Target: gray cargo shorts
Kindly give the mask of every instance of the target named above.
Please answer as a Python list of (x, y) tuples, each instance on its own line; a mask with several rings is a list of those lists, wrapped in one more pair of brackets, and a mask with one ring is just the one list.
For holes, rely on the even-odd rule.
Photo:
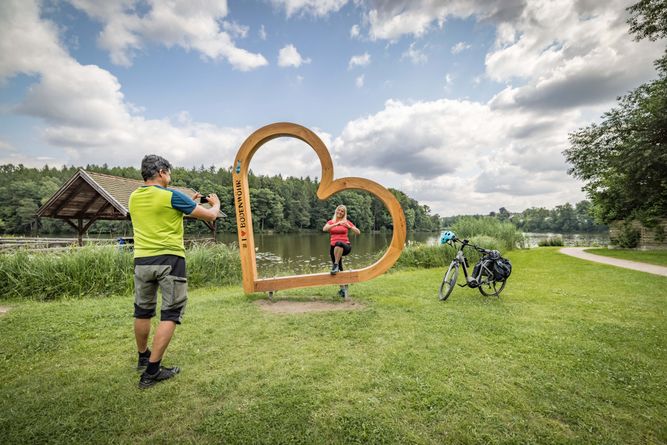
[(175, 255), (161, 255), (134, 259), (134, 281), (135, 289), (134, 318), (149, 319), (156, 315), (157, 291), (159, 286), (162, 294), (161, 313), (161, 321), (172, 321), (180, 325), (184, 313), (187, 301), (187, 284), (185, 259)]

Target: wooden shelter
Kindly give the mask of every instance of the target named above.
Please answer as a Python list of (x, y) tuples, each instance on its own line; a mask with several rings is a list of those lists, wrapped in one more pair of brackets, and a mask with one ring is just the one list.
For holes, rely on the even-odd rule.
[[(128, 206), (130, 194), (139, 187), (144, 185), (143, 181), (87, 171), (79, 169), (37, 212), (35, 216), (62, 219), (77, 230), (79, 245), (83, 245), (83, 235), (96, 220), (124, 220), (129, 219), (129, 213)], [(194, 190), (181, 187), (169, 187), (191, 196), (195, 194)], [(216, 222), (201, 221), (207, 225), (215, 238)], [(219, 212), (218, 219), (226, 216), (223, 212)]]

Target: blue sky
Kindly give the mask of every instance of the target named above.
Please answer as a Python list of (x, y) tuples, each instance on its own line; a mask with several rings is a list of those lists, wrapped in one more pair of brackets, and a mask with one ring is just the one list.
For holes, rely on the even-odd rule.
[[(4, 0), (0, 5), (0, 162), (35, 166), (71, 164), (137, 165), (145, 153), (160, 153), (177, 165), (230, 166), (241, 142), (255, 129), (276, 121), (292, 121), (313, 129), (325, 142), (333, 155), (336, 177), (361, 176), (404, 191), (441, 214), (486, 213), (503, 206), (516, 212), (532, 206), (551, 206), (583, 199), (581, 184), (567, 175), (563, 155), (568, 133), (589, 124), (614, 105), (616, 97), (655, 77), (652, 64), (665, 46), (659, 42), (634, 42), (627, 32), (627, 1), (396, 1), (329, 0), (197, 1)], [(255, 156), (252, 167), (257, 173), (321, 176), (316, 156), (303, 142), (281, 138), (266, 145)]]

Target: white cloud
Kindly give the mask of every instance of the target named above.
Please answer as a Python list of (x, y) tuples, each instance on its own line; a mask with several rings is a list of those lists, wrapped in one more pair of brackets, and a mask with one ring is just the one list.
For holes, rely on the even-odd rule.
[(625, 7), (629, 6), (626, 1), (605, 2), (557, 2), (529, 2), (520, 18), (512, 23), (505, 23), (499, 27), (495, 49), (486, 56), (486, 75), (493, 80), (510, 84), (495, 97), (493, 105), (500, 108), (517, 107), (539, 108), (544, 110), (569, 108), (595, 104), (611, 104), (618, 95), (654, 76), (652, 61), (658, 58), (664, 47), (648, 41), (638, 43), (632, 40), (627, 31)]
[(458, 54), (471, 47), (471, 45), (464, 42), (458, 42), (458, 43), (453, 46), (452, 45), (451, 52), (453, 54)]
[(358, 38), (360, 34), (360, 29), (359, 25), (356, 24), (352, 26), (350, 30), (350, 37), (353, 39)]
[(278, 7), (284, 8), (288, 17), (298, 14), (307, 14), (319, 17), (323, 17), (333, 12), (336, 12), (342, 8), (349, 0), (270, 0), (274, 5)]
[[(231, 165), (236, 150), (242, 141), (251, 131), (247, 128), (221, 128), (213, 125), (193, 122), (185, 115), (161, 119), (148, 119), (136, 114), (141, 110), (125, 101), (118, 79), (106, 70), (94, 65), (82, 65), (68, 55), (58, 43), (57, 28), (51, 23), (42, 19), (35, 3), (23, 0), (14, 2), (3, 2), (0, 8), (0, 46), (11, 39), (14, 51), (1, 53), (0, 72), (4, 80), (19, 73), (36, 74), (39, 79), (29, 90), (24, 100), (14, 110), (41, 119), (46, 123), (40, 136), (49, 144), (60, 149), (60, 163), (74, 164), (97, 163), (101, 164), (112, 159), (119, 165), (136, 165), (143, 154), (151, 152), (162, 153), (177, 164), (193, 165), (198, 163)], [(8, 160), (13, 162), (31, 159), (29, 157), (12, 155)], [(210, 146), (221, 147), (211, 158)], [(31, 164), (40, 161), (33, 158)]]
[(410, 10), (409, 9), (397, 14), (383, 17), (378, 10), (374, 9), (368, 13), (368, 18), (370, 25), (370, 36), (372, 40), (396, 40), (405, 34), (411, 34), (417, 37), (424, 35), (428, 30), (433, 19), (427, 14), (425, 14), (420, 11)]
[(298, 67), (302, 64), (307, 64), (311, 62), (310, 58), (305, 59), (301, 56), (296, 48), (291, 44), (289, 44), (280, 49), (278, 59), (278, 65), (282, 67)]
[(454, 0), (446, 2), (430, 0), (414, 0), (407, 2), (400, 0), (386, 0), (382, 2), (375, 2), (365, 17), (369, 25), (369, 37), (373, 40), (384, 40), (395, 41), (406, 35), (420, 37), (435, 29), (443, 28), (447, 17), (466, 18), (476, 16), (478, 20), (487, 20), (497, 23), (511, 20), (521, 13), (524, 2), (520, 0)]
[(38, 26), (36, 26), (39, 9), (37, 3), (30, 1), (0, 1), (0, 86), (9, 78), (19, 73), (32, 74), (37, 74), (42, 66), (53, 65), (59, 60), (67, 56), (65, 51), (58, 43), (57, 35), (58, 31), (56, 26), (49, 22), (43, 22)]
[(415, 48), (416, 42), (413, 42), (408, 49), (402, 54), (401, 59), (408, 58), (414, 65), (424, 64), (429, 60), (425, 53), (421, 50)]
[(234, 37), (243, 38), (247, 36), (250, 27), (241, 25), (235, 22), (231, 22), (223, 21), (223, 29)]
[(267, 38), (267, 34), (265, 28), (266, 27), (262, 24), (259, 30), (259, 36), (261, 40), (266, 40)]
[(369, 53), (364, 53), (364, 54), (351, 57), (351, 58), (348, 64), (348, 69), (351, 69), (357, 66), (365, 66), (369, 65), (371, 61), (371, 57)]
[[(507, 84), (507, 88), (498, 94), (493, 103), (494, 107), (535, 107), (543, 109), (563, 109), (594, 104), (611, 104), (618, 95), (656, 76), (651, 62), (664, 52), (664, 43), (647, 41), (635, 42), (628, 34), (626, 8), (632, 4), (633, 0), (611, 0), (603, 3), (583, 0), (538, 1), (504, 0), (455, 0), (447, 2), (428, 0), (416, 0), (409, 2), (398, 0), (387, 0), (373, 4), (366, 16), (370, 39), (395, 41), (406, 35), (423, 36), (435, 28), (444, 26), (447, 18), (472, 18), (480, 22), (496, 25), (496, 39), (494, 48), (486, 55), (486, 78)], [(459, 42), (450, 50), (455, 53), (467, 48), (467, 43)]]
[(364, 85), (364, 75), (362, 74), (355, 79), (355, 84), (357, 88), (362, 88)]
[[(535, 204), (537, 199), (543, 205), (553, 205), (583, 199), (580, 183), (566, 174), (567, 167), (561, 153), (568, 146), (567, 134), (583, 124), (580, 113), (563, 113), (556, 117), (546, 117), (521, 111), (494, 110), (489, 105), (467, 101), (442, 99), (437, 101), (408, 103), (392, 100), (387, 102), (383, 110), (375, 114), (349, 122), (333, 145), (336, 163), (346, 169), (377, 172), (381, 183), (400, 188), (441, 214), (484, 212), (498, 209), (498, 203), (521, 210)], [(466, 196), (467, 209), (461, 209), (460, 196)]]
[[(175, 0), (168, 2), (148, 1), (149, 10), (144, 14), (138, 14), (138, 0), (126, 0), (122, 2), (101, 2), (94, 0), (69, 0), (71, 4), (105, 26), (99, 37), (99, 44), (110, 52), (112, 62), (119, 65), (130, 66), (135, 53), (144, 49), (147, 43), (156, 43), (169, 47), (178, 46), (188, 51), (193, 50), (212, 60), (225, 59), (235, 68), (244, 71), (255, 69), (268, 63), (263, 56), (237, 47), (231, 36), (245, 37), (248, 28), (237, 23), (221, 21), (228, 13), (226, 1), (206, 0), (195, 2), (184, 0)], [(222, 22), (222, 31), (218, 24)]]

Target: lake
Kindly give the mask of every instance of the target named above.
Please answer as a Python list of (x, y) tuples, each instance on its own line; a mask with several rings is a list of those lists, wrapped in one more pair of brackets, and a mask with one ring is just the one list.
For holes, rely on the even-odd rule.
[[(329, 235), (325, 233), (311, 233), (275, 234), (255, 234), (255, 242), (258, 273), (263, 278), (274, 276), (277, 270), (285, 269), (309, 273), (328, 271), (332, 265), (329, 255)], [(380, 258), (391, 242), (391, 233), (382, 234), (378, 233), (369, 234), (365, 233), (360, 236), (351, 236), (352, 251), (344, 260), (344, 268), (357, 269), (370, 265)], [(439, 233), (410, 233), (407, 237), (408, 243), (418, 243), (435, 244), (439, 238)], [(226, 244), (238, 243), (237, 234), (223, 233), (218, 235), (218, 240)]]
[[(286, 269), (308, 273), (327, 271), (331, 265), (329, 255), (329, 237), (327, 233), (313, 233), (275, 234), (255, 234), (255, 245), (257, 252), (257, 263), (259, 276), (263, 278), (274, 276), (280, 270)], [(355, 270), (369, 265), (379, 259), (388, 246), (391, 240), (391, 233), (375, 233), (369, 234), (365, 233), (358, 237), (351, 236), (352, 250), (349, 256), (345, 257), (344, 264)], [(607, 245), (609, 241), (607, 232), (590, 234), (525, 233), (526, 241), (526, 247), (535, 247), (540, 240), (558, 236), (562, 237), (566, 246), (585, 245)], [(408, 233), (407, 237), (408, 243), (423, 243), (429, 245), (436, 245), (439, 239), (439, 232), (416, 233)], [(226, 244), (237, 243), (238, 239), (236, 234), (222, 233), (218, 235), (218, 240)]]

